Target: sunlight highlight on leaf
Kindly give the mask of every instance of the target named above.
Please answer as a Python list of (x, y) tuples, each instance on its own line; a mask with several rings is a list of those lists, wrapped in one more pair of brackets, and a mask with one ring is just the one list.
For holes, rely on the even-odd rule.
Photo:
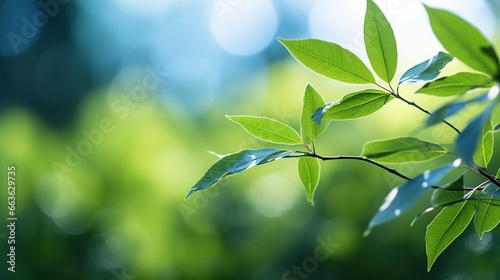
[(226, 155), (209, 168), (209, 169), (204, 175), (189, 191), (186, 197), (187, 198), (197, 191), (208, 189), (225, 177), (245, 171), (255, 166), (267, 163), (293, 154), (294, 151), (267, 149), (261, 149), (259, 150), (244, 150), (237, 153)]
[(450, 170), (459, 166), (459, 162), (455, 162), (431, 171), (428, 170), (399, 187), (392, 190), (386, 198), (384, 202), (376, 214), (371, 220), (368, 227), (370, 228), (386, 222), (395, 218), (410, 208), (421, 197), (445, 176)]
[(440, 74), (443, 69), (449, 62), (453, 60), (453, 57), (443, 52), (439, 52), (437, 55), (411, 68), (404, 73), (400, 79), (398, 83), (399, 85), (404, 84), (413, 84), (434, 79)]

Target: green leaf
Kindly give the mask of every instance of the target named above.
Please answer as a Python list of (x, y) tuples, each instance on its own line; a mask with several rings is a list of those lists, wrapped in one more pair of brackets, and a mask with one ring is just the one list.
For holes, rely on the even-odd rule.
[(364, 63), (354, 54), (348, 50), (343, 48), (337, 44), (315, 39), (294, 40), (280, 39), (279, 40), (297, 60), (312, 70), (327, 77), (344, 82), (356, 84), (376, 83), (373, 75)]
[(434, 33), (445, 49), (451, 54), (456, 57), (469, 66), (474, 69), (485, 73), (493, 77), (497, 77), (499, 73), (499, 60), (495, 51), (490, 42), (484, 36), (481, 32), (469, 23), (461, 18), (447, 11), (432, 8), (425, 6), (430, 19), (430, 23)]
[(431, 199), (431, 203), (432, 207), (445, 206), (456, 202), (463, 201), (465, 193), (464, 184), (464, 180), (463, 176), (443, 188), (439, 188), (434, 191)]
[(437, 80), (428, 83), (415, 92), (430, 95), (444, 97), (458, 95), (465, 93), (470, 90), (477, 88), (489, 87), (493, 85), (493, 80), (491, 77), (480, 74), (475, 73), (461, 72), (462, 73), (457, 73), (451, 76), (441, 78)]
[(314, 193), (316, 189), (319, 182), (320, 174), (320, 163), (317, 158), (307, 157), (300, 157), (298, 163), (298, 171), (300, 179), (304, 187), (306, 194), (308, 202), (312, 205), (314, 205), (313, 196), (314, 198)]
[(291, 127), (279, 121), (263, 117), (248, 116), (240, 115), (238, 116), (225, 116), (230, 120), (241, 125), (248, 133), (255, 137), (264, 141), (278, 144), (293, 145), (302, 145), (302, 140), (299, 134)]
[(330, 122), (326, 120), (318, 123), (312, 120), (312, 117), (316, 110), (316, 109), (325, 105), (325, 102), (321, 96), (312, 86), (308, 84), (306, 88), (305, 93), (303, 99), (303, 105), (301, 117), (301, 132), (303, 141), (307, 144), (310, 144), (322, 134), (327, 128)]
[(186, 197), (186, 199), (194, 193), (198, 191), (208, 189), (225, 177), (245, 171), (255, 166), (267, 163), (290, 155), (294, 153), (294, 151), (267, 149), (261, 149), (259, 150), (244, 150), (237, 153), (231, 154), (224, 156), (218, 161), (210, 167), (208, 171), (204, 175), (189, 191)]
[(370, 229), (378, 225), (393, 219), (399, 216), (409, 209), (420, 198), (431, 189), (431, 187), (437, 183), (451, 170), (458, 167), (460, 164), (460, 160), (433, 170), (426, 170), (425, 172), (410, 180), (401, 186), (393, 189), (386, 197), (384, 202), (379, 209), (375, 216), (370, 221), (368, 229), (365, 234), (369, 233)]
[(465, 200), (465, 201), (445, 207), (434, 219), (428, 226), (425, 237), (426, 243), (426, 250), (428, 261), (428, 272), (437, 258), (451, 243), (454, 240), (462, 233), (471, 221), (475, 212), (475, 203), (471, 200)]
[(477, 148), (473, 156), (474, 162), (478, 165), (486, 168), (492, 157), (493, 153), (494, 140), (493, 129), (491, 121), (487, 121), (482, 130), (482, 136), (479, 143)]
[(363, 148), (362, 155), (378, 162), (391, 163), (399, 163), (418, 162), (431, 160), (440, 157), (448, 152), (445, 148), (440, 145), (422, 140), (412, 137), (404, 137), (385, 140), (378, 140), (366, 143)]
[(323, 112), (324, 114), (322, 118), (327, 119), (353, 119), (363, 117), (372, 114), (380, 109), (394, 97), (390, 94), (379, 90), (370, 89), (349, 94), (345, 96), (338, 102), (330, 105), (328, 109)]
[(427, 213), (434, 211), (438, 207), (443, 206), (447, 206), (464, 200), (465, 191), (464, 186), (464, 181), (463, 176), (455, 181), (443, 187), (437, 188), (433, 193), (431, 199), (431, 205), (413, 219), (411, 226), (413, 226), (416, 221), (422, 216)]
[(380, 78), (389, 83), (390, 83), (394, 76), (397, 66), (398, 54), (396, 41), (392, 27), (380, 9), (372, 0), (368, 0), (364, 23), (364, 38), (367, 54), (371, 64), (374, 70)]
[(398, 84), (413, 84), (425, 81), (433, 80), (435, 78), (440, 74), (442, 69), (454, 58), (443, 52), (439, 52), (437, 55), (411, 68), (404, 73), (400, 79)]
[(489, 184), (482, 192), (476, 204), (476, 215), (474, 220), (474, 224), (475, 228), (479, 235), (480, 239), (482, 239), (484, 232), (488, 232), (494, 229), (500, 222), (500, 202), (498, 198), (500, 194), (498, 187), (493, 184)]
[(486, 123), (490, 121), (493, 110), (497, 104), (496, 103), (492, 103), (478, 116), (469, 123), (458, 137), (455, 143), (455, 148), (456, 152), (466, 163), (470, 165), (474, 165), (474, 155), (482, 137), (482, 129)]

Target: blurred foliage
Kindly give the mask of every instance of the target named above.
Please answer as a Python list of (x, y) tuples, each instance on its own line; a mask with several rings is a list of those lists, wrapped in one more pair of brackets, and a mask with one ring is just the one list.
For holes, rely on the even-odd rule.
[[(160, 93), (185, 89), (172, 86), (155, 90), (126, 114), (114, 111), (112, 105), (122, 94), (129, 95), (134, 83), (129, 87), (89, 81), (90, 70), (75, 52), (68, 27), (72, 13), (81, 8), (79, 3), (69, 5), (45, 27), (43, 36), (31, 51), (21, 56), (0, 58), (0, 87), (2, 101), (0, 105), (0, 141), (1, 181), (6, 182), (6, 165), (17, 165), (17, 186), (16, 271), (14, 275), (6, 269), (6, 229), (0, 230), (1, 279), (133, 279), (213, 279), (280, 279), (295, 266), (310, 266), (318, 246), (329, 240), (337, 245), (325, 261), (317, 261), (317, 268), (308, 274), (310, 279), (494, 279), (499, 278), (500, 244), (498, 231), (486, 233), (481, 243), (473, 230), (469, 230), (445, 251), (429, 274), (425, 270), (424, 231), (433, 214), (426, 215), (410, 229), (409, 224), (423, 203), (396, 221), (379, 227), (367, 238), (361, 237), (368, 223), (389, 190), (402, 182), (372, 166), (359, 162), (330, 162), (322, 165), (322, 179), (316, 191), (315, 207), (308, 204), (296, 173), (296, 159), (281, 160), (226, 179), (215, 189), (200, 193), (184, 202), (187, 191), (216, 159), (208, 150), (223, 154), (243, 149), (263, 148), (264, 144), (247, 135), (236, 125), (224, 118), (225, 114), (252, 114), (272, 117), (298, 128), (303, 88), (309, 82), (329, 101), (340, 98), (347, 92), (346, 85), (327, 80), (306, 70), (290, 60), (279, 60), (286, 52), (273, 49), (265, 53), (272, 62), (268, 68), (239, 70), (239, 77), (224, 87), (220, 98), (202, 113), (192, 114)], [(447, 141), (440, 126), (422, 131), (424, 118), (419, 112), (394, 101), (371, 118), (345, 122), (334, 122), (316, 146), (325, 154), (359, 154), (365, 141), (409, 134)], [(34, 63), (53, 42), (65, 43), (64, 56), (58, 56), (54, 68), (41, 68), (49, 73), (40, 77), (57, 94), (38, 95), (30, 77), (34, 72)], [(414, 175), (425, 168), (420, 164), (396, 166), (404, 174)], [(429, 108), (435, 108), (437, 99), (412, 96), (414, 100)], [(193, 100), (202, 95), (202, 84), (193, 88)], [(1, 202), (1, 218), (6, 221), (5, 202)], [(492, 169), (500, 166), (499, 159), (492, 159)], [(457, 117), (451, 120), (460, 125), (466, 121)]]
[[(197, 194), (187, 201), (183, 200), (187, 190), (216, 158), (205, 151), (210, 148), (222, 154), (240, 148), (261, 148), (262, 144), (249, 138), (218, 111), (213, 110), (198, 122), (173, 117), (152, 100), (144, 100), (125, 118), (110, 109), (109, 94), (95, 93), (89, 97), (79, 111), (77, 119), (70, 130), (60, 131), (52, 129), (27, 110), (12, 107), (0, 117), (1, 157), (5, 163), (15, 163), (18, 167), (18, 183), (17, 276), (21, 279), (35, 279), (41, 274), (52, 279), (111, 279), (115, 273), (124, 272), (139, 279), (280, 279), (285, 272), (314, 254), (319, 239), (332, 241), (338, 245), (326, 261), (318, 262), (318, 269), (311, 274), (311, 279), (361, 279), (382, 277), (386, 279), (409, 279), (459, 277), (493, 277), (497, 271), (496, 260), (500, 258), (495, 240), (496, 234), (490, 234), (480, 243), (472, 230), (446, 251), (430, 275), (425, 270), (423, 235), (429, 217), (425, 217), (410, 229), (409, 224), (415, 212), (379, 228), (369, 238), (362, 238), (362, 232), (388, 190), (401, 181), (369, 165), (357, 162), (331, 162), (323, 166), (323, 179), (316, 191), (316, 207), (308, 205), (295, 172), (295, 159), (289, 159), (269, 164), (265, 170), (259, 167), (237, 176), (225, 179), (218, 188)], [(334, 123), (317, 147), (327, 153), (358, 154), (365, 139), (395, 135), (408, 128), (403, 122), (387, 128), (383, 120), (394, 115), (395, 107), (375, 114), (373, 118)], [(262, 115), (278, 117), (295, 126), (298, 122), (300, 90), (292, 90), (289, 81), (304, 85), (311, 73), (298, 71), (294, 65), (277, 65), (271, 72), (269, 92), (252, 106), (252, 111), (261, 111)], [(82, 156), (82, 161), (59, 178), (53, 167), (55, 161), (67, 165), (68, 149), (75, 149), (88, 139), (82, 131), (95, 131), (103, 120), (109, 120), (115, 129), (108, 133), (102, 132), (102, 141), (92, 147), (88, 155)], [(397, 167), (406, 174), (415, 174), (424, 167), (417, 164)], [(327, 82), (317, 81), (318, 89), (336, 88)], [(280, 108), (271, 108), (274, 99), (279, 99)], [(421, 133), (433, 135), (432, 129)]]

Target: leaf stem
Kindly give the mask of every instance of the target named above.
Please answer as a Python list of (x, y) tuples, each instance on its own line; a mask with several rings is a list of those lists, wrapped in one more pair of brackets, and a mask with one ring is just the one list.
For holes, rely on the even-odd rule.
[[(431, 115), (431, 112), (423, 108), (414, 102), (408, 100), (403, 97), (398, 93), (392, 93), (396, 98), (408, 104), (409, 105), (414, 107), (418, 109), (428, 115)], [(461, 134), (461, 131), (450, 123), (444, 119), (441, 121), (443, 122), (451, 128), (458, 134)]]
[(389, 89), (377, 83), (373, 84), (379, 87), (385, 91), (390, 92), (388, 93), (392, 93), (395, 92), (391, 89), (393, 88)]
[(478, 190), (482, 190), (484, 185), (488, 184), (490, 181), (491, 180), (486, 180), (488, 181), (485, 181), (475, 187), (467, 193), (464, 196), (465, 199), (469, 199), (473, 194), (475, 192)]

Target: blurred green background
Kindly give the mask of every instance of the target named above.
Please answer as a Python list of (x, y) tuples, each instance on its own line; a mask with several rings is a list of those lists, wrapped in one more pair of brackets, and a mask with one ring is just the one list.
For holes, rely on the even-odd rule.
[[(361, 235), (387, 193), (402, 181), (364, 162), (324, 162), (314, 208), (307, 203), (296, 172), (296, 159), (284, 159), (226, 179), (215, 188), (183, 201), (187, 191), (217, 159), (207, 151), (221, 154), (270, 146), (247, 135), (241, 128), (225, 119), (224, 114), (243, 114), (268, 116), (298, 127), (303, 91), (309, 82), (330, 102), (363, 87), (347, 85), (318, 76), (291, 59), (276, 37), (297, 38), (313, 37), (337, 42), (367, 61), (361, 38), (365, 1), (298, 0), (294, 1), (248, 0), (183, 1), (163, 0), (40, 0), (0, 0), (0, 149), (2, 190), (1, 215), (5, 224), (0, 231), (1, 279), (420, 279), (500, 279), (500, 241), (497, 229), (480, 240), (470, 228), (441, 255), (430, 274), (426, 272), (424, 234), (433, 214), (424, 217), (411, 228), (408, 223), (426, 206), (426, 200), (399, 219), (375, 229), (366, 239)], [(409, 134), (450, 145), (454, 136), (444, 125), (422, 131), (423, 114), (394, 100), (387, 107), (368, 118), (345, 122), (334, 122), (316, 146), (321, 155), (358, 155), (365, 141)], [(421, 1), (376, 0), (393, 25), (399, 48), (398, 74), (443, 50), (432, 34)], [(452, 10), (478, 26), (499, 48), (498, 31), (500, 8), (497, 1), (428, 1), (424, 3)], [(7, 165), (16, 165), (16, 273), (7, 271)], [(444, 100), (416, 95), (407, 97), (432, 110)], [(394, 167), (408, 176), (416, 175), (430, 163)], [(447, 75), (466, 68), (457, 61), (446, 67)], [(451, 120), (462, 128), (466, 118), (457, 117)], [(494, 157), (491, 169), (500, 167), (500, 161)], [(402, 88), (403, 94), (413, 88)]]

